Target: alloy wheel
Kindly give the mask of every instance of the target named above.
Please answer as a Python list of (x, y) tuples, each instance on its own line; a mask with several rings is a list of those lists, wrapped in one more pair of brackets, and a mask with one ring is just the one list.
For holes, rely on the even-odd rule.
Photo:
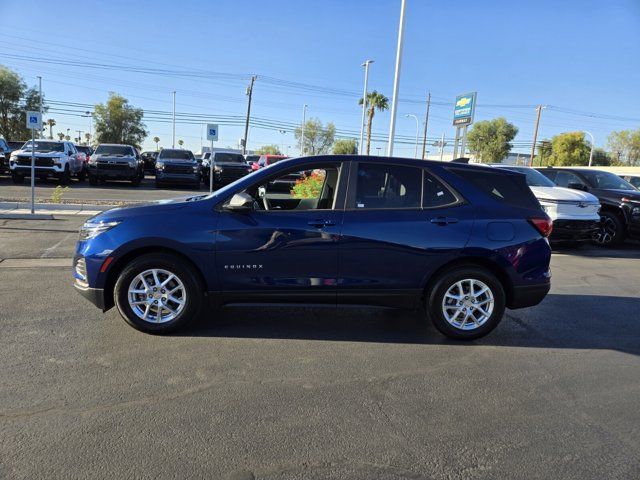
[(613, 242), (617, 234), (617, 230), (616, 225), (614, 221), (610, 216), (606, 216), (601, 219), (600, 229), (595, 233), (594, 237), (594, 241), (599, 244), (604, 245), (611, 244), (609, 243)]
[(455, 283), (448, 288), (444, 296), (442, 303), (442, 310), (445, 320), (452, 326), (461, 330), (473, 330), (478, 328), (488, 321), (492, 314), (494, 309), (494, 295), (488, 285), (481, 281), (476, 279), (463, 279)]
[(132, 279), (128, 289), (128, 302), (131, 309), (140, 319), (152, 323), (164, 323), (174, 320), (182, 311), (187, 303), (186, 290), (183, 283), (178, 276), (168, 270), (160, 269), (150, 269), (142, 272)]

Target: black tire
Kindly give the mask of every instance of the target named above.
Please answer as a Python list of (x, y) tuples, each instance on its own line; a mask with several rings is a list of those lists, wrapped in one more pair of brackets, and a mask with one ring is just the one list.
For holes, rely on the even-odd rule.
[(79, 173), (77, 175), (77, 180), (80, 182), (84, 182), (86, 179), (87, 174), (86, 169), (84, 166)]
[[(443, 334), (451, 339), (468, 341), (480, 338), (488, 334), (499, 324), (503, 317), (506, 303), (506, 296), (502, 284), (489, 270), (473, 265), (457, 267), (442, 274), (433, 281), (426, 296), (426, 310), (435, 327)], [(487, 320), (475, 328), (465, 329), (452, 325), (445, 317), (443, 310), (443, 301), (448, 290), (458, 282), (468, 279), (479, 281), (485, 284), (493, 295), (493, 310)], [(473, 322), (469, 321), (468, 325), (472, 326)], [(473, 295), (468, 297), (472, 299)]]
[(601, 225), (599, 231), (594, 236), (593, 242), (597, 245), (603, 247), (616, 247), (622, 244), (625, 239), (625, 227), (624, 223), (618, 214), (610, 211), (605, 211), (601, 213)]
[(66, 165), (64, 171), (64, 172), (59, 175), (58, 176), (59, 183), (62, 185), (68, 185), (70, 182), (70, 177), (71, 179), (69, 167), (70, 166)]
[(15, 184), (21, 184), (23, 183), (25, 178), (24, 175), (19, 174), (15, 173), (12, 173), (12, 182)]
[(141, 181), (141, 178), (138, 176), (131, 180), (131, 185), (136, 187), (140, 185)]
[(89, 184), (92, 186), (98, 186), (99, 182), (98, 178), (96, 176), (89, 174)]
[(155, 187), (158, 188), (163, 188), (163, 186), (162, 182), (161, 182), (157, 180), (155, 182)]
[[(114, 288), (114, 299), (119, 312), (127, 323), (138, 330), (148, 333), (159, 334), (174, 332), (185, 327), (197, 317), (202, 307), (204, 298), (203, 289), (196, 273), (188, 263), (176, 256), (164, 253), (152, 253), (137, 258), (128, 264), (119, 275)], [(184, 306), (174, 319), (163, 323), (156, 323), (144, 320), (134, 312), (128, 301), (128, 290), (131, 283), (139, 274), (150, 269), (162, 269), (170, 272), (179, 278), (183, 285), (186, 293)]]

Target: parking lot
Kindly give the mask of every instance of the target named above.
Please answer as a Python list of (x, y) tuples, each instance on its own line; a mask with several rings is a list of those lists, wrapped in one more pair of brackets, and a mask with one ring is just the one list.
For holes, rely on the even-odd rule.
[[(229, 309), (206, 314), (195, 328), (179, 335), (164, 337), (144, 335), (127, 326), (113, 309), (104, 315), (73, 291), (70, 260), (82, 217), (60, 217), (53, 221), (0, 220), (0, 321), (3, 347), (0, 351), (0, 469), (1, 478), (224, 478), (229, 479), (426, 478), (637, 478), (640, 474), (640, 315), (640, 250), (636, 244), (613, 250), (586, 248), (555, 252), (552, 261), (552, 293), (537, 307), (509, 312), (497, 330), (482, 340), (467, 344), (448, 341), (423, 320), (421, 312), (368, 309), (301, 308)], [(74, 184), (65, 199), (164, 198), (175, 192), (114, 186), (90, 189)], [(2, 185), (3, 195), (27, 195), (27, 186)], [(43, 199), (54, 185), (38, 188)]]

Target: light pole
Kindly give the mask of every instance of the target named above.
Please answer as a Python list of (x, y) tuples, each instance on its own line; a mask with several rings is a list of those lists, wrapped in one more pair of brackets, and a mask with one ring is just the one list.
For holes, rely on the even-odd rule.
[(281, 148), (281, 153), (284, 154), (284, 137), (287, 132), (284, 130), (280, 129), (279, 132), (281, 135), (282, 133)]
[(366, 114), (367, 99), (368, 85), (369, 65), (375, 62), (372, 60), (367, 60), (361, 65), (365, 68), (364, 87), (363, 99), (362, 108), (361, 127), (360, 134), (359, 153), (362, 154), (362, 150), (364, 131), (365, 118)]
[(532, 145), (531, 154), (529, 162), (529, 166), (532, 166), (535, 154), (535, 151), (537, 140), (539, 126), (542, 110), (547, 107), (543, 105), (538, 105), (536, 108), (537, 112), (536, 121), (535, 125)]
[(301, 137), (301, 156), (304, 156), (304, 150), (305, 152), (304, 144), (305, 138), (306, 118), (307, 104), (303, 104), (303, 116), (302, 120)]
[(92, 136), (92, 112), (88, 111), (86, 111), (85, 114), (85, 116), (89, 118), (89, 129), (90, 139)]
[(395, 70), (393, 91), (390, 126), (387, 153), (389, 157), (393, 156), (393, 152), (395, 132), (395, 126), (397, 111), (398, 95), (400, 76), (403, 40), (405, 13), (406, 0), (401, 0), (401, 6), (399, 27), (397, 45)]
[(584, 131), (584, 133), (590, 136), (591, 140), (591, 145), (589, 161), (588, 166), (590, 167), (592, 166), (594, 151), (595, 144), (595, 140), (593, 134), (587, 131)]
[(175, 142), (176, 122), (176, 91), (172, 91), (173, 97), (173, 106), (172, 127), (172, 148), (175, 148)]
[(66, 138), (70, 138), (69, 136), (70, 128), (67, 128), (66, 131)]
[(416, 123), (416, 140), (415, 145), (414, 158), (417, 158), (418, 149), (419, 137), (419, 121), (417, 116), (413, 114), (407, 114), (406, 113), (405, 118), (414, 118), (414, 119)]

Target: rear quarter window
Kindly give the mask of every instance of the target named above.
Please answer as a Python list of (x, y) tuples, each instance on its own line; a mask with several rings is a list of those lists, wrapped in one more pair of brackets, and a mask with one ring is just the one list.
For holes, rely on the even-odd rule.
[(541, 210), (539, 203), (527, 185), (524, 175), (489, 170), (485, 172), (477, 169), (463, 169), (451, 168), (450, 171), (468, 182), (481, 191), (495, 200), (508, 205), (523, 208)]

